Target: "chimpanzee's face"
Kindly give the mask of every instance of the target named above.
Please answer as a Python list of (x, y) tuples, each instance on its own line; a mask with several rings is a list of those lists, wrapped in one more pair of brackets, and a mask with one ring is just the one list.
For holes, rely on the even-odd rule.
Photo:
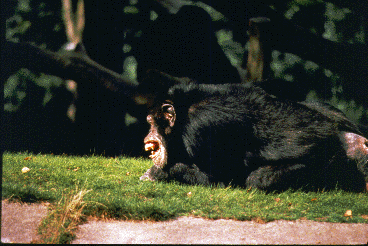
[(168, 157), (167, 148), (167, 142), (170, 135), (174, 126), (176, 119), (176, 115), (174, 107), (172, 102), (165, 102), (160, 105), (152, 110), (150, 114), (147, 117), (147, 121), (150, 125), (150, 130), (148, 134), (144, 140), (145, 147), (145, 151), (150, 151), (150, 156), (149, 156), (157, 167), (162, 168), (164, 167), (167, 161), (167, 155)]

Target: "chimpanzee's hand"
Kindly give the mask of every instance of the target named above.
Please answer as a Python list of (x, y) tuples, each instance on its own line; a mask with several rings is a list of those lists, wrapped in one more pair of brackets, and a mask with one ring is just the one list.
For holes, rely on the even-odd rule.
[(168, 174), (160, 168), (159, 168), (154, 165), (144, 173), (140, 178), (140, 180), (149, 181), (153, 181), (164, 180), (168, 178)]
[(190, 167), (191, 166), (181, 163), (177, 163), (171, 168), (170, 168), (169, 172), (170, 178), (172, 178), (180, 182), (189, 184), (210, 185), (209, 176), (205, 173), (200, 171), (198, 167), (194, 164)]

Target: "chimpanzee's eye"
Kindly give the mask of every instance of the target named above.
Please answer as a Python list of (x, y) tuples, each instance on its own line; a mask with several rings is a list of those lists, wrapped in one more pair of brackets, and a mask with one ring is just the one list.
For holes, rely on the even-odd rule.
[(153, 116), (152, 115), (148, 115), (146, 119), (149, 124), (153, 124), (154, 122)]

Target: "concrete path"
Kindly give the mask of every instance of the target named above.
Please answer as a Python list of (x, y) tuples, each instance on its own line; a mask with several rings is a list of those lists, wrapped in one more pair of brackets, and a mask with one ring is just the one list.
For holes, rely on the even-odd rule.
[[(351, 224), (318, 222), (302, 220), (294, 221), (279, 220), (263, 224), (251, 221), (217, 220), (210, 220), (201, 218), (185, 217), (180, 217), (174, 220), (162, 222), (132, 221), (118, 221), (114, 220), (104, 221), (89, 220), (86, 224), (80, 225), (73, 244), (140, 244), (144, 243), (161, 244), (191, 244), (195, 243), (202, 244), (368, 244), (368, 224)], [(41, 220), (47, 213), (47, 207), (42, 204), (28, 204), (10, 203), (2, 200), (1, 237), (1, 243), (29, 243), (37, 238), (37, 228)]]
[(114, 221), (107, 222), (93, 221), (80, 226), (77, 235), (77, 239), (72, 242), (75, 244), (98, 244), (102, 243), (115, 244), (340, 244), (366, 244), (368, 241), (368, 224), (353, 224), (317, 222), (311, 221), (286, 221), (282, 220), (261, 224), (251, 221), (244, 222), (231, 220), (209, 220), (201, 218), (185, 217), (181, 217), (172, 221), (160, 222), (136, 222)]
[(47, 206), (38, 203), (30, 204), (10, 203), (4, 200), (3, 199), (1, 210), (1, 243), (30, 243), (38, 238), (37, 233), (37, 229), (43, 217), (47, 216)]

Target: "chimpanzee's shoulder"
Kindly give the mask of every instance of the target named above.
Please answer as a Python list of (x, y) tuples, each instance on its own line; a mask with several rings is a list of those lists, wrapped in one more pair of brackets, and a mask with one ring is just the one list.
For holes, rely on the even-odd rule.
[[(277, 107), (277, 104), (283, 104), (272, 96), (268, 94), (262, 89), (258, 87), (241, 84), (200, 84), (190, 83), (188, 84), (179, 84), (171, 87), (168, 91), (168, 99), (181, 105), (188, 105), (199, 102), (211, 100), (211, 98), (219, 103), (225, 103), (231, 102), (233, 105), (241, 108), (246, 105), (250, 106), (273, 107)], [(221, 100), (217, 99), (221, 98)]]
[(242, 84), (205, 84), (189, 83), (184, 84), (178, 84), (171, 87), (168, 91), (168, 95), (183, 94), (189, 94), (194, 93), (205, 96), (218, 95), (241, 96), (245, 97), (250, 95), (259, 96), (269, 96), (263, 89), (259, 87)]

